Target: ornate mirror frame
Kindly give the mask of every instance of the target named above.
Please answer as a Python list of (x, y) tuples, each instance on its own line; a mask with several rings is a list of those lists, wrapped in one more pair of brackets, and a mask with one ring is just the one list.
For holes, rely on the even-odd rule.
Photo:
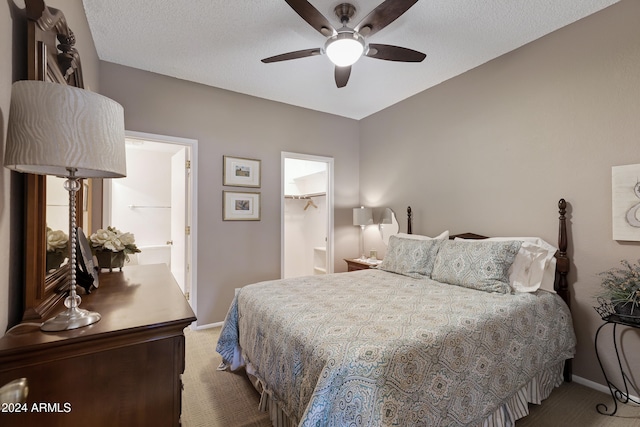
[[(46, 176), (41, 175), (25, 174), (25, 263), (24, 308), (23, 320), (44, 320), (50, 313), (64, 298), (68, 284), (68, 266), (61, 268), (48, 275), (46, 269)], [(48, 81), (83, 88), (84, 86), (78, 51), (74, 48), (75, 40), (73, 32), (68, 28), (64, 14), (59, 10), (46, 6), (43, 0), (26, 0), (28, 61), (27, 68), (29, 80)], [(82, 206), (82, 195), (79, 194), (78, 208)], [(82, 218), (77, 225), (82, 227)]]

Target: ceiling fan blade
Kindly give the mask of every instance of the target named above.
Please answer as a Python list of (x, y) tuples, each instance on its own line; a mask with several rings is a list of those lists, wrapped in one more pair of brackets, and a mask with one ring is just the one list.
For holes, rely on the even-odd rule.
[(354, 29), (364, 36), (369, 36), (379, 31), (394, 21), (403, 14), (419, 0), (385, 0), (364, 18)]
[(379, 44), (369, 44), (369, 50), (366, 55), (366, 56), (377, 59), (402, 62), (420, 62), (424, 60), (426, 56), (424, 53), (410, 49), (391, 45)]
[(320, 55), (321, 51), (318, 47), (313, 49), (309, 49), (291, 52), (286, 53), (266, 58), (261, 60), (264, 63), (269, 63), (289, 60), (302, 58), (312, 56)]
[(331, 24), (315, 7), (305, 0), (285, 0), (288, 5), (315, 29), (322, 34), (328, 37), (334, 33), (334, 28)]
[(346, 86), (349, 79), (351, 70), (351, 66), (340, 67), (336, 66), (335, 69), (335, 78), (336, 84), (338, 88), (341, 88)]

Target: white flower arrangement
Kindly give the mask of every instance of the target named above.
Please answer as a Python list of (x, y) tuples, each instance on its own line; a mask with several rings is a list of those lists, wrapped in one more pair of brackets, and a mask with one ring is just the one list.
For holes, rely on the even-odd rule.
[(61, 230), (53, 230), (49, 227), (46, 227), (46, 250), (49, 254), (54, 252), (59, 253), (65, 252), (67, 249), (69, 240), (68, 235)]
[(137, 247), (135, 243), (135, 239), (133, 234), (128, 232), (124, 233), (112, 226), (109, 226), (105, 229), (98, 229), (95, 233), (91, 234), (90, 239), (92, 248), (96, 251), (124, 252), (128, 260), (128, 255), (131, 254), (141, 252)]

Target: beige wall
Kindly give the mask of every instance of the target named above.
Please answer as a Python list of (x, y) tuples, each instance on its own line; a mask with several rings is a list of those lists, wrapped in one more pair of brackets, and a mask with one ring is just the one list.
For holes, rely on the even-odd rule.
[[(594, 309), (594, 294), (599, 291), (598, 272), (617, 266), (620, 259), (640, 259), (640, 243), (613, 242), (611, 227), (611, 166), (640, 163), (640, 2), (632, 0), (622, 2), (361, 121), (361, 200), (367, 205), (386, 205), (394, 207), (404, 228), (406, 206), (411, 205), (414, 215), (414, 233), (434, 234), (448, 228), (453, 233), (470, 231), (488, 235), (538, 235), (551, 242), (557, 242), (557, 200), (563, 196), (569, 203), (572, 306), (578, 341), (575, 374), (593, 381), (603, 382), (594, 351), (594, 335), (601, 321)], [(640, 367), (640, 343), (636, 329), (624, 336), (623, 344), (631, 366)]]
[[(335, 271), (347, 270), (342, 258), (353, 256), (357, 250), (357, 230), (351, 224), (351, 209), (358, 204), (358, 125), (356, 121), (201, 85), (110, 63), (102, 62), (100, 71), (102, 93), (121, 103), (125, 111), (125, 126), (129, 130), (198, 140), (198, 209), (197, 306), (198, 326), (223, 321), (236, 288), (251, 283), (280, 277), (281, 151), (285, 151), (333, 157), (335, 168)], [(262, 207), (261, 222), (244, 222), (222, 221), (222, 189), (254, 190), (222, 186), (223, 155), (261, 159), (262, 185), (260, 189)]]
[[(2, 168), (0, 172), (0, 239), (2, 246), (0, 261), (0, 331), (4, 331), (9, 323), (14, 323), (21, 318), (23, 267), (23, 247), (22, 243), (23, 217), (22, 176)], [(0, 127), (2, 131), (0, 138), (0, 159), (3, 159), (12, 82), (26, 78), (26, 20), (23, 0), (12, 0), (7, 2), (0, 2), (0, 55), (4, 60), (0, 62)], [(69, 26), (76, 36), (78, 49), (81, 56), (85, 85), (92, 90), (98, 90), (98, 58), (88, 25), (81, 0), (48, 0), (46, 5), (62, 10)]]

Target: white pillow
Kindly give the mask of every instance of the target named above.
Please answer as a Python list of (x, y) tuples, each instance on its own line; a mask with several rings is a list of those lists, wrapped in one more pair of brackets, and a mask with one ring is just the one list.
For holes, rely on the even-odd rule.
[[(555, 292), (553, 287), (555, 279), (555, 254), (558, 249), (538, 237), (496, 237), (483, 240), (504, 241), (511, 241), (515, 240), (523, 242), (519, 251), (509, 271), (509, 278), (510, 284), (514, 291), (519, 292), (534, 292), (538, 289), (543, 289), (548, 291)], [(457, 238), (455, 240), (472, 241), (475, 239), (463, 239)]]
[(403, 238), (418, 240), (434, 240), (432, 239), (441, 240), (445, 240), (449, 239), (449, 232), (450, 231), (446, 230), (443, 232), (436, 237), (432, 237), (421, 235), (402, 233), (397, 233), (396, 236)]
[(544, 273), (541, 285), (540, 284), (540, 289), (554, 293), (556, 293), (554, 288), (556, 267), (557, 259), (553, 255), (550, 261), (547, 266)]

